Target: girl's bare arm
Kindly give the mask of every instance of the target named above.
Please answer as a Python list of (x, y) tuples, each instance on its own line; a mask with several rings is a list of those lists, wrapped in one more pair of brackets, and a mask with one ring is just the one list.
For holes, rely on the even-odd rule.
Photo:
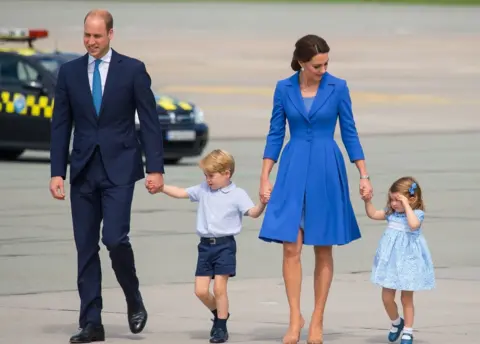
[(420, 220), (418, 218), (409, 204), (408, 203), (404, 206), (405, 208), (405, 213), (407, 218), (407, 222), (409, 226), (412, 230), (416, 230), (420, 228), (421, 224)]
[(366, 200), (365, 203), (365, 210), (367, 215), (370, 219), (379, 220), (385, 220), (385, 211), (383, 210), (376, 210), (374, 206), (371, 201), (372, 200)]

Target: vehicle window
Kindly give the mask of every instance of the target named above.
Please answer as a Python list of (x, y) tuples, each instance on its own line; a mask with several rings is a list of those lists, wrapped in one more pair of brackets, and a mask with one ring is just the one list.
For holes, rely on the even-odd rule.
[(27, 63), (20, 62), (18, 67), (19, 69), (24, 71), (25, 74), (24, 74), (20, 76), (20, 80), (25, 81), (40, 81), (40, 76), (37, 70)]
[(20, 81), (18, 75), (18, 71), (17, 66), (19, 61), (18, 57), (12, 55), (6, 54), (2, 54), (0, 57), (0, 84), (4, 84), (17, 83)]
[(0, 84), (17, 84), (22, 82), (35, 81), (39, 81), (39, 73), (32, 66), (25, 62), (24, 62), (14, 55), (4, 54), (6, 55), (0, 55)]
[(43, 58), (38, 60), (43, 67), (49, 71), (53, 73), (57, 74), (61, 64), (61, 62), (57, 60), (49, 58)]

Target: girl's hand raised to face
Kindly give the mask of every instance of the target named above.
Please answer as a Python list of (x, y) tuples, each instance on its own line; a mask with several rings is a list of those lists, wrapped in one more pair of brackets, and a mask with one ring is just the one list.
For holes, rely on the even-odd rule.
[(397, 194), (396, 197), (397, 200), (401, 202), (405, 207), (405, 205), (409, 205), (409, 201), (408, 198), (403, 195), (399, 194)]

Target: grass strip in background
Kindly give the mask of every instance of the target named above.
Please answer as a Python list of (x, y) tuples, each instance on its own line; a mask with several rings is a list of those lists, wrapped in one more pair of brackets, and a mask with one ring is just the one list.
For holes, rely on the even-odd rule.
[(309, 4), (393, 4), (416, 5), (438, 5), (461, 6), (480, 6), (480, 0), (112, 0), (119, 2), (127, 2), (136, 3), (145, 2), (150, 3), (154, 2), (161, 3), (260, 3), (279, 3), (302, 4), (302, 3)]

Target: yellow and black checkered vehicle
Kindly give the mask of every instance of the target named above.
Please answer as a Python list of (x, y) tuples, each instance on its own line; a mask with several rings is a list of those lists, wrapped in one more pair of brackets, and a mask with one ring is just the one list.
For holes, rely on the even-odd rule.
[[(50, 150), (50, 127), (54, 104), (54, 97), (57, 74), (61, 64), (82, 56), (78, 54), (61, 52), (42, 52), (35, 49), (32, 45), (32, 41), (45, 36), (45, 30), (25, 30), (7, 31), (8, 36), (0, 28), (0, 159), (16, 160), (25, 150)], [(163, 129), (163, 140), (166, 162), (171, 163), (177, 162), (184, 157), (201, 155), (209, 139), (209, 128), (205, 122), (202, 110), (193, 103), (165, 95), (156, 94), (158, 117)], [(30, 44), (26, 47), (3, 47), (1, 41), (26, 41)], [(136, 121), (138, 131), (140, 123), (137, 116)]]

